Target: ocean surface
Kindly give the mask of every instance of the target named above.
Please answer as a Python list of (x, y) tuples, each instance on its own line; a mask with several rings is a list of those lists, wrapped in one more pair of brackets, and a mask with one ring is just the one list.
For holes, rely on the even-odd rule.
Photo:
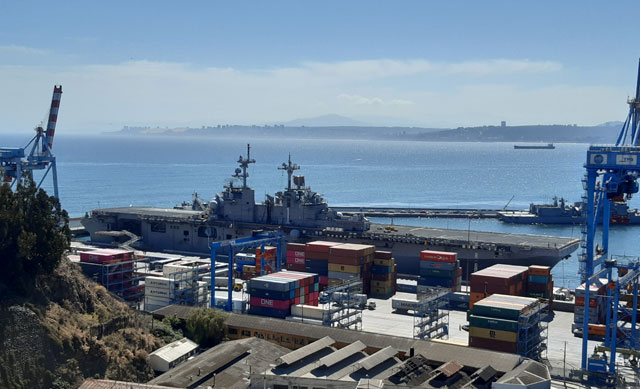
[[(556, 150), (513, 150), (513, 143), (470, 143), (269, 139), (103, 136), (65, 136), (61, 134), (54, 140), (54, 151), (58, 159), (59, 190), (62, 204), (71, 216), (81, 216), (95, 208), (135, 205), (142, 206), (172, 207), (191, 199), (194, 192), (204, 199), (211, 199), (231, 179), (239, 156), (246, 155), (247, 143), (251, 143), (251, 156), (258, 162), (250, 167), (249, 185), (255, 189), (257, 201), (284, 188), (287, 182), (287, 174), (277, 168), (291, 156), (292, 161), (302, 166), (296, 174), (305, 176), (307, 185), (324, 196), (330, 205), (501, 209), (510, 201), (508, 209), (526, 209), (531, 202), (549, 203), (554, 195), (562, 196), (572, 202), (580, 200), (583, 193), (581, 182), (588, 144), (556, 144)], [(392, 223), (411, 225), (473, 230), (580, 237), (580, 228), (569, 226), (533, 226), (504, 224), (494, 219), (396, 219)], [(615, 255), (637, 256), (640, 252), (640, 227), (615, 226), (610, 235), (610, 252)], [(576, 254), (559, 264), (553, 270), (556, 285), (575, 287), (578, 282)], [(21, 135), (0, 135), (0, 146), (23, 147), (30, 139)], [(631, 207), (638, 207), (640, 200), (634, 198), (630, 202)], [(42, 186), (50, 191), (50, 178)], [(376, 218), (376, 222), (392, 222)]]

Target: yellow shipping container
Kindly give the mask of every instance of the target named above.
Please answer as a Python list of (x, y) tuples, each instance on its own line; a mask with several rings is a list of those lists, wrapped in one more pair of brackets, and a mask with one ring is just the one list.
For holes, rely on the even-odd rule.
[(393, 284), (393, 280), (385, 281), (372, 280), (371, 282), (371, 286), (373, 287), (380, 288), (391, 288)]
[(374, 265), (383, 266), (393, 266), (395, 265), (395, 261), (394, 258), (390, 258), (392, 259), (374, 259)]
[(343, 272), (355, 274), (360, 274), (360, 266), (336, 264), (329, 263), (328, 266), (328, 271)]
[(469, 336), (474, 337), (497, 340), (506, 342), (517, 343), (517, 333), (513, 332), (498, 330), (484, 328), (478, 327), (469, 327)]

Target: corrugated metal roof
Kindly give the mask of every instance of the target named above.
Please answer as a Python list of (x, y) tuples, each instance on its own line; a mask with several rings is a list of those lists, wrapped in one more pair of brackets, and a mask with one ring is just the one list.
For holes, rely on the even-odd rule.
[(361, 369), (370, 370), (374, 367), (389, 359), (394, 357), (398, 353), (392, 346), (388, 346), (384, 348), (360, 361), (356, 365), (357, 369)]
[(279, 363), (290, 365), (325, 348), (329, 347), (335, 343), (333, 339), (328, 336), (327, 336), (305, 346), (291, 352), (279, 358), (277, 361)]
[(455, 374), (463, 368), (463, 365), (458, 362), (459, 361), (452, 360), (437, 368), (438, 372), (439, 371), (447, 377), (450, 377)]
[(165, 361), (171, 362), (195, 350), (198, 346), (196, 343), (186, 338), (182, 338), (181, 340), (175, 341), (164, 346), (150, 353), (150, 357), (154, 356), (160, 358)]
[(334, 352), (320, 359), (317, 363), (321, 366), (330, 367), (350, 356), (365, 349), (367, 347), (364, 343), (358, 340), (346, 346), (341, 349)]

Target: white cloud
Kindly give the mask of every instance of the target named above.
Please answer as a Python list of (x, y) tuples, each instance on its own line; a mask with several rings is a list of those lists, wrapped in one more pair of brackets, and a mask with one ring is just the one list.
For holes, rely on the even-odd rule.
[(50, 52), (47, 50), (18, 45), (0, 45), (0, 53), (11, 54), (44, 55)]
[(556, 72), (562, 70), (562, 64), (555, 62), (547, 61), (514, 60), (498, 59), (485, 61), (472, 61), (457, 63), (445, 64), (442, 68), (445, 73), (452, 74), (491, 75), (489, 74), (505, 75), (510, 74), (543, 73)]
[[(382, 60), (329, 62), (308, 62), (295, 67), (244, 70), (233, 68), (196, 66), (191, 64), (139, 61), (110, 65), (84, 65), (53, 69), (40, 66), (0, 66), (0, 81), (5, 92), (0, 95), (0, 116), (5, 124), (0, 131), (11, 131), (30, 128), (45, 116), (53, 84), (61, 82), (64, 91), (60, 115), (60, 131), (101, 131), (118, 129), (124, 125), (198, 126), (229, 123), (258, 124), (279, 122), (331, 113), (356, 117), (388, 117), (414, 124), (431, 125), (476, 125), (497, 123), (501, 120), (522, 124), (574, 123), (593, 124), (617, 119), (625, 115), (626, 90), (591, 85), (573, 86), (548, 81), (531, 86), (514, 84), (482, 83), (484, 75), (520, 74), (525, 81), (530, 73), (558, 72), (554, 79), (562, 76), (562, 64), (547, 61), (511, 60), (465, 61), (454, 63), (434, 63), (424, 60)], [(453, 77), (463, 73), (474, 77)]]
[(338, 100), (357, 105), (410, 105), (414, 104), (412, 101), (400, 99), (383, 100), (382, 98), (376, 97), (372, 97), (370, 98), (358, 95), (340, 94), (338, 96)]

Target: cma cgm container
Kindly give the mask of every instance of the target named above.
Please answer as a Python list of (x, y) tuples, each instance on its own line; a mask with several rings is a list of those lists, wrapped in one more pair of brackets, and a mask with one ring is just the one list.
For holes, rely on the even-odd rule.
[(425, 286), (434, 286), (450, 288), (453, 291), (460, 291), (461, 286), (462, 270), (457, 259), (457, 253), (453, 253), (437, 251), (425, 250), (420, 252), (419, 271), (419, 276), (418, 285)]

